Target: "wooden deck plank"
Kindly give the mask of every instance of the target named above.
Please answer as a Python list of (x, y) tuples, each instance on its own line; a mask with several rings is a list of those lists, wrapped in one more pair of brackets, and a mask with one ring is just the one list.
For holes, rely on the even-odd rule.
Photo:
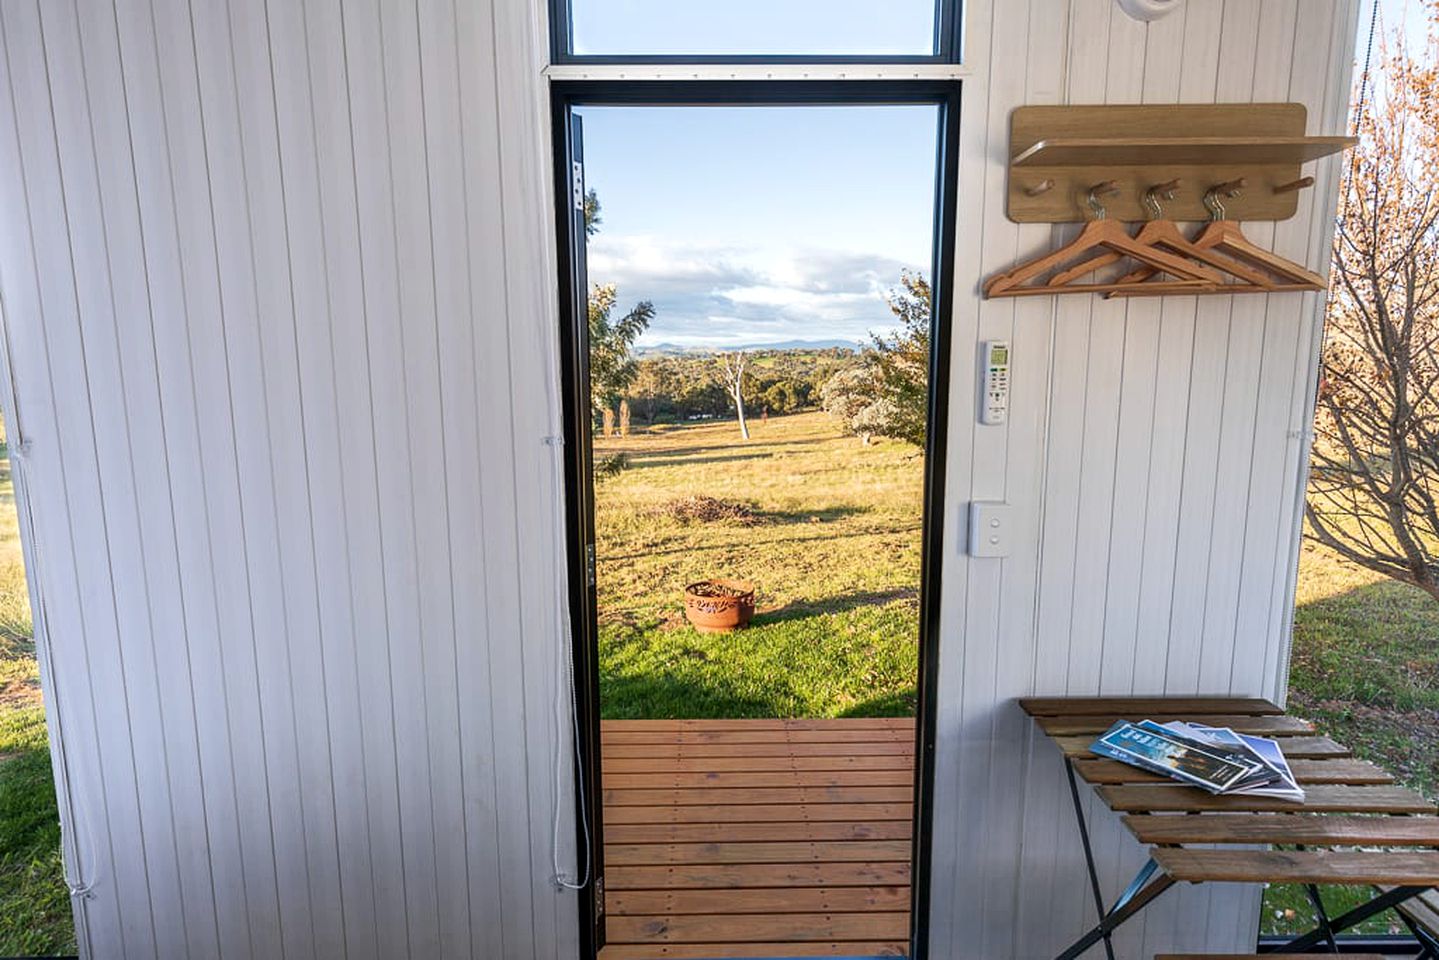
[(1306, 799), (1302, 804), (1273, 798), (1236, 795), (1213, 795), (1193, 787), (1165, 784), (1099, 786), (1096, 790), (1112, 810), (1130, 813), (1224, 811), (1233, 812), (1358, 813), (1424, 814), (1439, 813), (1434, 805), (1415, 792), (1401, 787), (1384, 786), (1313, 785), (1305, 787)]
[(862, 886), (857, 887), (807, 888), (787, 889), (778, 897), (775, 890), (766, 888), (723, 890), (645, 890), (608, 892), (605, 900), (608, 914), (649, 915), (670, 915), (714, 913), (751, 914), (852, 912), (870, 909), (885, 911), (908, 910), (912, 888), (905, 886)]
[(825, 863), (850, 861), (867, 862), (910, 862), (911, 846), (909, 839), (899, 840), (734, 842), (666, 844), (606, 844), (605, 861), (608, 866), (621, 865), (773, 863)]
[[(1301, 784), (1323, 784), (1380, 785), (1394, 782), (1394, 778), (1381, 768), (1367, 761), (1341, 758), (1315, 760), (1289, 759), (1291, 770)], [(1149, 772), (1114, 760), (1094, 758), (1075, 760), (1075, 771), (1090, 784), (1157, 783), (1172, 783), (1171, 778)]]
[[(1347, 758), (1351, 753), (1349, 749), (1325, 737), (1307, 736), (1294, 736), (1285, 738), (1281, 743), (1285, 757), (1291, 759)], [(1073, 758), (1087, 758), (1095, 756), (1088, 749), (1095, 739), (1094, 735), (1054, 736), (1052, 741), (1059, 745), (1066, 756)]]
[(832, 913), (765, 915), (704, 914), (664, 916), (609, 916), (606, 927), (607, 939), (616, 942), (732, 942), (756, 941), (777, 943), (822, 940), (879, 940), (900, 938), (908, 933), (909, 912), (905, 910), (888, 912), (868, 911), (853, 913)]
[(710, 788), (743, 788), (766, 787), (807, 788), (840, 786), (901, 786), (913, 789), (914, 774), (912, 769), (891, 770), (795, 771), (768, 771), (603, 773), (603, 786), (607, 790)]
[(1439, 847), (1439, 817), (1405, 816), (1313, 816), (1301, 814), (1210, 814), (1202, 816), (1126, 815), (1122, 820), (1140, 842), (1150, 844), (1236, 844), (1269, 843), (1351, 846), (1412, 846)]
[(609, 743), (602, 744), (602, 755), (607, 758), (688, 758), (721, 757), (880, 756), (909, 755), (914, 754), (914, 743), (910, 740), (882, 742), (826, 742), (790, 743), (776, 740), (767, 742), (741, 743), (687, 743), (683, 744)]
[(916, 721), (911, 717), (884, 717), (880, 718), (744, 718), (709, 719), (602, 720), (601, 732), (622, 731), (676, 729), (697, 730), (701, 729), (714, 730), (743, 729), (752, 730), (802, 730), (831, 729), (837, 726), (847, 729), (895, 729), (913, 732)]
[(707, 773), (776, 771), (913, 770), (913, 755), (908, 753), (893, 753), (871, 756), (822, 755), (818, 756), (787, 755), (783, 756), (694, 757), (666, 756), (622, 757), (603, 756), (603, 772), (607, 778), (615, 774), (657, 772)]
[(862, 941), (790, 943), (624, 944), (609, 944), (600, 952), (600, 960), (713, 960), (717, 958), (754, 958), (797, 957), (903, 957), (908, 955), (908, 941)]
[(1384, 884), (1430, 886), (1439, 885), (1439, 853), (1427, 852), (1279, 851), (1154, 848), (1151, 855), (1167, 875), (1180, 882), (1260, 882), (1283, 883)]
[(824, 821), (857, 822), (909, 820), (913, 817), (910, 803), (821, 803), (803, 804), (771, 804), (678, 806), (674, 805), (605, 807), (606, 824), (731, 823), (798, 821)]
[(605, 823), (605, 841), (618, 844), (655, 843), (682, 843), (869, 840), (910, 840), (912, 833), (912, 822), (895, 820), (868, 822), (692, 823), (651, 824), (623, 824)]
[[(907, 886), (910, 882), (910, 864), (893, 862), (868, 863), (846, 862), (823, 864), (767, 864), (635, 866), (619, 866), (606, 869), (606, 889), (611, 891), (634, 890), (728, 889), (762, 887), (774, 888), (852, 886)], [(784, 897), (784, 891), (775, 891), (775, 897)]]
[[(1202, 717), (1202, 723), (1212, 726), (1230, 728), (1238, 732), (1269, 737), (1279, 737), (1313, 735), (1315, 727), (1310, 721), (1285, 715), (1275, 716), (1216, 715)], [(1044, 732), (1052, 736), (1098, 734), (1107, 730), (1119, 719), (1112, 716), (1066, 716), (1062, 717), (1038, 717), (1035, 722)], [(1197, 719), (1191, 714), (1160, 713), (1152, 715), (1123, 717), (1133, 722), (1147, 719), (1159, 722)]]
[(694, 728), (670, 730), (636, 730), (602, 731), (602, 744), (672, 744), (767, 743), (856, 743), (863, 742), (886, 743), (900, 742), (913, 743), (914, 735), (912, 731), (883, 728), (838, 729), (825, 728), (781, 730), (765, 729), (719, 729)]
[(1153, 713), (1181, 713), (1199, 716), (1210, 714), (1280, 715), (1284, 710), (1268, 700), (1256, 698), (1240, 698), (1223, 695), (1211, 696), (1179, 697), (1159, 695), (1126, 697), (1035, 697), (1021, 698), (1018, 702), (1022, 709), (1031, 716), (1122, 716)]
[(670, 805), (680, 806), (703, 805), (794, 804), (819, 803), (844, 804), (873, 803), (908, 803), (913, 797), (913, 787), (907, 784), (899, 786), (735, 787), (673, 788), (665, 789), (605, 789), (603, 798), (606, 807)]

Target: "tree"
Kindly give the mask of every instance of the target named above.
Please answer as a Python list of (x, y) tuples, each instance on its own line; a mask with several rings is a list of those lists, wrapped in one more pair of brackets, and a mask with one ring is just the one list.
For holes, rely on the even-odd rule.
[(747, 441), (751, 437), (746, 422), (743, 395), (747, 357), (745, 351), (741, 350), (733, 353), (724, 352), (719, 356), (725, 377), (725, 387), (730, 394), (736, 408), (741, 436)]
[(601, 205), (597, 193), (593, 188), (585, 193), (583, 201), (583, 215), (585, 232), (587, 237), (595, 235), (603, 221), (601, 215)]
[[(1412, 57), (1402, 39), (1395, 54), (1387, 56), (1373, 95), (1373, 109), (1357, 120), (1360, 143), (1353, 153), (1336, 228), (1309, 492), (1306, 504), (1307, 535), (1361, 566), (1422, 589), (1439, 600), (1439, 350), (1439, 85), (1435, 64), (1436, 42), (1432, 33), (1422, 62)], [(1439, 5), (1431, 1), (1431, 22), (1439, 20)]]
[(868, 364), (862, 361), (856, 365), (838, 372), (831, 376), (821, 388), (822, 407), (825, 411), (845, 424), (847, 428), (859, 436), (865, 445), (869, 445), (874, 419), (865, 412), (880, 400), (873, 368)]
[(637, 369), (631, 350), (637, 338), (648, 326), (654, 315), (654, 307), (650, 301), (641, 301), (628, 313), (617, 320), (610, 319), (617, 297), (615, 284), (593, 286), (588, 303), (588, 319), (591, 395), (595, 416), (602, 419), (607, 412), (612, 418), (615, 406), (636, 377)]
[(888, 437), (923, 447), (926, 441), (928, 412), (928, 373), (930, 354), (931, 287), (921, 275), (905, 271), (901, 276), (901, 286), (886, 296), (890, 309), (900, 321), (900, 328), (887, 335), (872, 335), (870, 346), (862, 352), (858, 365), (831, 377), (821, 390), (824, 408), (867, 443), (873, 435)]
[[(647, 329), (656, 312), (651, 301), (641, 301), (619, 320), (611, 321), (617, 291), (614, 283), (592, 286), (587, 302), (592, 412), (604, 435), (611, 433), (615, 419), (615, 407), (636, 377), (637, 371), (631, 350), (639, 335)], [(602, 221), (600, 200), (592, 188), (584, 197), (584, 226), (587, 237), (596, 234)], [(627, 433), (628, 415), (624, 419)]]

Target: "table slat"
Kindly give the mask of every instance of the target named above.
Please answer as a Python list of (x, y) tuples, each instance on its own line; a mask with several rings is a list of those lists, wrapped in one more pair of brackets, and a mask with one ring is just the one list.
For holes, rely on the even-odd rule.
[(1177, 848), (1153, 848), (1150, 854), (1162, 870), (1173, 879), (1184, 882), (1321, 883), (1348, 884), (1385, 884), (1423, 886), (1439, 885), (1439, 853), (1423, 852), (1200, 850)]
[(1239, 844), (1266, 843), (1320, 845), (1410, 846), (1439, 847), (1439, 817), (1405, 816), (1319, 816), (1300, 814), (1237, 814), (1216, 813), (1197, 816), (1171, 815), (1125, 815), (1122, 820), (1140, 842), (1148, 844)]
[[(1313, 735), (1314, 724), (1298, 717), (1275, 716), (1215, 715), (1203, 717), (1202, 722), (1208, 726), (1227, 727), (1241, 733), (1273, 737)], [(1047, 734), (1054, 736), (1103, 733), (1119, 719), (1113, 716), (1066, 716), (1062, 717), (1038, 717), (1035, 722)], [(1161, 723), (1178, 720), (1198, 720), (1191, 714), (1158, 713), (1150, 715), (1135, 715), (1122, 717), (1134, 723), (1146, 719)]]
[(1227, 811), (1231, 812), (1386, 813), (1432, 814), (1439, 812), (1435, 805), (1413, 791), (1394, 786), (1311, 785), (1305, 788), (1306, 798), (1303, 804), (1273, 798), (1235, 795), (1213, 795), (1197, 788), (1174, 784), (1106, 785), (1095, 789), (1113, 810), (1130, 813)]
[[(1301, 784), (1328, 784), (1375, 785), (1392, 783), (1395, 779), (1381, 768), (1367, 761), (1341, 758), (1333, 759), (1307, 760), (1290, 758), (1289, 762), (1292, 771)], [(1092, 784), (1155, 783), (1173, 784), (1172, 778), (1146, 771), (1115, 760), (1095, 758), (1074, 760), (1075, 770), (1083, 779)]]
[(1198, 716), (1219, 714), (1280, 715), (1284, 710), (1269, 700), (1258, 698), (1241, 698), (1222, 695), (1190, 697), (1175, 697), (1159, 695), (1127, 697), (1028, 697), (1019, 699), (1019, 706), (1031, 716), (1053, 716), (1100, 715), (1116, 717), (1135, 714), (1160, 713), (1180, 713)]

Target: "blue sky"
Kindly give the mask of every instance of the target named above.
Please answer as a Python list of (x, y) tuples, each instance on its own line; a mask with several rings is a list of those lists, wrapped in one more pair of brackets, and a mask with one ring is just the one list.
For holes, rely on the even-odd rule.
[[(1411, 51), (1422, 46), (1427, 30), (1427, 19), (1426, 4), (1420, 0), (1378, 0), (1380, 12), (1380, 29), (1389, 35), (1401, 26), (1405, 28)], [(1368, 38), (1368, 29), (1372, 0), (1367, 0), (1360, 6), (1359, 31), (1356, 56), (1362, 65), (1364, 47)], [(1375, 47), (1377, 57), (1380, 46), (1379, 40), (1376, 36)]]
[(729, 53), (845, 54), (850, 53), (895, 54), (928, 54), (933, 50), (935, 0), (689, 0), (571, 0), (574, 52), (591, 54), (662, 53), (712, 54)]
[(588, 245), (590, 282), (616, 282), (621, 310), (644, 298), (656, 303), (656, 318), (640, 343), (719, 347), (793, 340), (865, 339), (869, 330), (889, 329), (894, 321), (882, 297), (906, 268), (930, 272), (938, 113), (928, 106), (785, 107), (583, 107), (586, 185), (599, 193), (603, 225)]

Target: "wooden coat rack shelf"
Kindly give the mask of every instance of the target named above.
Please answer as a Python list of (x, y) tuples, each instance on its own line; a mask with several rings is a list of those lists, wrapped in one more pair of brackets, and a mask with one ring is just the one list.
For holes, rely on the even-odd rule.
[(1145, 193), (1157, 184), (1178, 180), (1189, 186), (1164, 205), (1170, 219), (1196, 221), (1210, 218), (1202, 197), (1207, 186), (1244, 179), (1244, 195), (1225, 203), (1235, 220), (1284, 220), (1296, 214), (1300, 190), (1314, 181), (1301, 175), (1303, 163), (1345, 150), (1356, 142), (1352, 137), (1306, 137), (1307, 111), (1301, 103), (1243, 104), (1033, 106), (1017, 108), (1012, 115), (1007, 214), (1016, 222), (1080, 222), (1091, 217), (1086, 195), (1095, 183), (1113, 181), (1118, 189), (1104, 199), (1108, 217), (1133, 221), (1146, 220)]

